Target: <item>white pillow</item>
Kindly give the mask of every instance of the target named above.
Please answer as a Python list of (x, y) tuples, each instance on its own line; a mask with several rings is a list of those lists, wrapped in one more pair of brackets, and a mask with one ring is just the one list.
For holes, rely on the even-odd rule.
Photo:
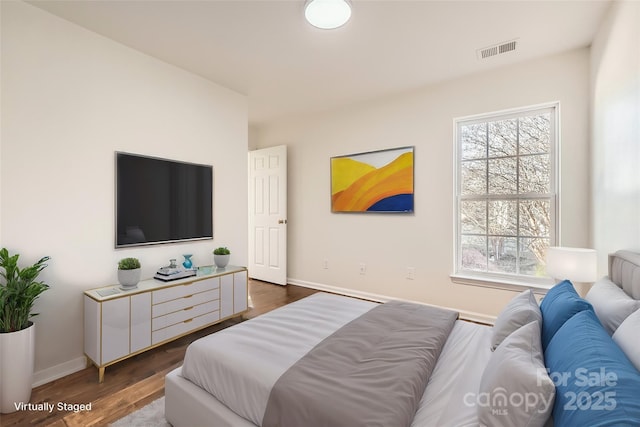
[(494, 351), (506, 337), (523, 326), (533, 321), (537, 321), (540, 328), (542, 325), (542, 315), (538, 304), (532, 291), (529, 289), (519, 294), (515, 297), (505, 306), (496, 319), (493, 329), (491, 344), (491, 350)]
[(612, 338), (624, 352), (636, 368), (640, 371), (640, 340), (638, 340), (638, 331), (640, 331), (640, 310), (638, 310), (626, 318), (614, 333)]
[(498, 347), (491, 356), (481, 378), (477, 407), (478, 418), (481, 426), (500, 427), (526, 426), (531, 427), (543, 427), (550, 417), (555, 397), (555, 385), (547, 373), (543, 358), (540, 327), (537, 321), (532, 321), (507, 337)]
[(612, 335), (624, 320), (632, 313), (640, 308), (640, 301), (634, 299), (630, 296), (626, 294), (624, 290), (605, 277), (595, 283), (587, 294), (585, 299), (591, 303), (600, 321), (609, 334)]

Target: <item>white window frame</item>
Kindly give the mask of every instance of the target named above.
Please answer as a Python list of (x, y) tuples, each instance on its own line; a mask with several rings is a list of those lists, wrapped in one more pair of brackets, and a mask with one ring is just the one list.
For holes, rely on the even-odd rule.
[[(547, 197), (550, 202), (551, 217), (550, 226), (550, 246), (556, 246), (560, 244), (560, 122), (560, 102), (547, 103), (500, 111), (456, 118), (453, 122), (454, 132), (454, 214), (454, 264), (451, 279), (455, 283), (512, 290), (521, 290), (525, 287), (544, 292), (554, 284), (550, 277), (537, 277), (517, 274), (486, 272), (461, 269), (461, 252), (460, 207), (462, 198), (461, 193), (461, 171), (462, 159), (460, 135), (460, 128), (464, 125), (502, 120), (528, 115), (537, 111), (549, 110), (552, 124), (550, 139), (550, 162), (551, 166), (550, 191)], [(516, 199), (526, 197), (521, 195), (506, 197)], [(490, 195), (484, 199), (491, 199)]]

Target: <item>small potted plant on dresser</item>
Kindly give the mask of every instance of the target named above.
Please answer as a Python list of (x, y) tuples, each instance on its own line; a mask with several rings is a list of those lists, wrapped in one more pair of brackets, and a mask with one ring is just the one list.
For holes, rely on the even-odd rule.
[(230, 256), (230, 250), (226, 247), (220, 247), (213, 250), (214, 258), (214, 262), (218, 268), (224, 268), (228, 265)]
[(118, 264), (118, 280), (122, 288), (126, 290), (136, 288), (139, 281), (140, 281), (141, 269), (140, 261), (136, 258), (127, 257), (120, 260)]
[(18, 265), (19, 254), (9, 255), (7, 248), (2, 248), (0, 252), (0, 321), (0, 413), (8, 413), (15, 412), (19, 407), (19, 403), (29, 403), (32, 388), (35, 354), (35, 327), (30, 318), (38, 314), (31, 312), (35, 301), (41, 293), (50, 287), (43, 282), (36, 280), (41, 271), (47, 267), (46, 263), (50, 258), (45, 256), (32, 265), (21, 269)]

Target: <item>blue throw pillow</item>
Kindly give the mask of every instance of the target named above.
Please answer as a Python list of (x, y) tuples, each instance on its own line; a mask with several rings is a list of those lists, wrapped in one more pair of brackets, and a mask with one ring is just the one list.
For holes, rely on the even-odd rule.
[(604, 329), (592, 310), (584, 310), (571, 318), (558, 330), (545, 352), (545, 360), (549, 375), (556, 386), (556, 395), (553, 412), (554, 427), (570, 427), (587, 426), (592, 427), (615, 426), (640, 426), (640, 373), (632, 364)]
[(543, 350), (545, 350), (556, 332), (568, 320), (577, 313), (584, 310), (593, 310), (592, 304), (580, 297), (570, 281), (566, 280), (559, 283), (549, 290), (543, 299), (540, 305), (543, 320), (542, 325), (542, 340)]

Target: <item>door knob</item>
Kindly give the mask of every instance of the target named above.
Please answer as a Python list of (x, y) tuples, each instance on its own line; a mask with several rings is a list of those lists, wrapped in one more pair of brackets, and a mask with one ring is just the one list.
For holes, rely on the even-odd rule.
[(280, 224), (287, 224), (287, 220), (286, 219), (282, 220), (284, 219), (281, 219), (277, 222)]

